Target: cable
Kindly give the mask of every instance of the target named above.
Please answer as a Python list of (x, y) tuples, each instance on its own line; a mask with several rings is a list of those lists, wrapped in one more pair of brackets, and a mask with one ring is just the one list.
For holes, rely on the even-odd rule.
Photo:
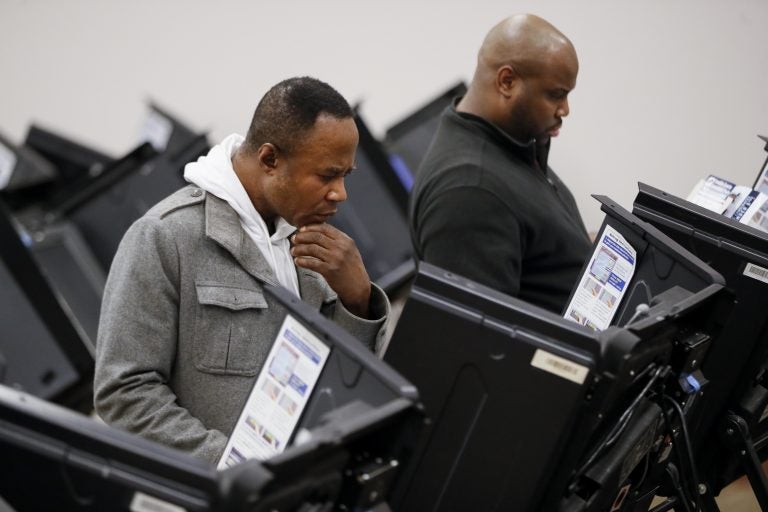
[[(680, 445), (677, 441), (671, 420), (669, 414), (665, 408), (661, 406), (662, 413), (672, 441), (672, 446), (678, 461), (682, 466), (684, 459), (680, 451), (681, 450)], [(690, 503), (696, 504), (697, 510), (701, 510), (698, 499), (698, 492), (694, 492), (694, 498), (691, 498), (688, 494), (690, 490), (686, 490), (684, 486), (676, 484), (675, 476), (678, 475), (676, 467), (675, 469), (675, 475), (670, 475), (673, 479), (673, 484), (681, 495), (686, 504), (686, 509), (688, 509)], [(674, 465), (670, 463), (667, 467)], [(667, 395), (663, 395), (663, 397), (667, 397)]]
[(650, 460), (651, 456), (650, 451), (644, 456), (644, 468), (642, 473), (640, 477), (637, 481), (637, 484), (634, 485), (635, 489), (641, 488), (648, 474), (650, 467)]
[(62, 479), (71, 498), (79, 507), (89, 508), (96, 504), (95, 497), (93, 496), (82, 496), (78, 491), (72, 477), (69, 472), (69, 467), (66, 460), (70, 455), (72, 453), (68, 447), (66, 453), (62, 456), (58, 466)]
[[(635, 399), (620, 417), (606, 439), (603, 449), (612, 445), (620, 436), (626, 428), (635, 411), (636, 407), (639, 405), (639, 401), (643, 398), (663, 370), (659, 367), (656, 372)], [(633, 384), (639, 380), (648, 373), (655, 368), (654, 365), (650, 365), (644, 370), (634, 379)]]
[(649, 304), (641, 303), (636, 306), (634, 314), (630, 318), (626, 323), (625, 321), (624, 327), (625, 327), (633, 323), (636, 318), (642, 316), (647, 316), (650, 309)]
[[(614, 426), (609, 432), (603, 442), (594, 450), (592, 454), (580, 468), (576, 474), (581, 475), (594, 463), (597, 458), (605, 449), (609, 448), (624, 431), (640, 401), (663, 372), (664, 368), (658, 367), (643, 389), (635, 398), (628, 408), (622, 414)], [(643, 373), (646, 373), (652, 369), (654, 365), (650, 365)]]
[(686, 512), (691, 512), (690, 503), (690, 497), (686, 494), (685, 490), (680, 481), (680, 475), (677, 467), (671, 463), (666, 466), (665, 471), (669, 475), (672, 485), (678, 492), (681, 497), (681, 501), (684, 507)]
[(670, 402), (680, 418), (681, 428), (683, 435), (687, 456), (687, 461), (690, 467), (691, 474), (693, 481), (695, 499), (697, 507), (701, 510), (702, 506), (698, 490), (699, 480), (698, 473), (694, 458), (691, 440), (688, 431), (687, 424), (684, 413), (680, 405), (672, 398), (665, 394), (663, 398)]

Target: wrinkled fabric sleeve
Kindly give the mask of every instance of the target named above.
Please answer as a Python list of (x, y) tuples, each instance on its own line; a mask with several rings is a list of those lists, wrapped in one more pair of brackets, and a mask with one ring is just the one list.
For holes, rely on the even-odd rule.
[(215, 463), (225, 447), (227, 439), (223, 432), (208, 429), (186, 409), (179, 405), (175, 393), (169, 386), (177, 349), (179, 317), (179, 258), (175, 241), (160, 229), (158, 218), (143, 218), (133, 225), (126, 234), (113, 261), (105, 290), (97, 339), (94, 385), (94, 406), (99, 416), (111, 425)]
[(450, 188), (428, 198), (423, 199), (418, 211), (413, 236), (417, 253), (422, 260), (513, 296), (519, 294), (525, 235), (521, 224), (510, 208), (491, 191), (485, 188), (472, 186)]
[(370, 319), (365, 319), (357, 316), (348, 311), (338, 299), (331, 302), (322, 308), (322, 313), (327, 316), (354, 336), (372, 351), (383, 337), (386, 330), (386, 323), (390, 314), (390, 303), (384, 291), (377, 285), (372, 283), (369, 310)]

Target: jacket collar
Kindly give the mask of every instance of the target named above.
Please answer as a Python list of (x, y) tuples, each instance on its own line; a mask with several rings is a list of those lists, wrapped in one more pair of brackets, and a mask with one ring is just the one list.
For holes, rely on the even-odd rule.
[[(214, 241), (230, 253), (237, 262), (250, 274), (261, 282), (280, 286), (274, 272), (256, 245), (244, 231), (237, 214), (228, 203), (212, 194), (207, 193), (205, 200), (205, 233), (207, 237)], [(324, 302), (331, 300), (335, 296), (320, 275), (308, 269), (297, 268), (301, 299), (317, 308)]]

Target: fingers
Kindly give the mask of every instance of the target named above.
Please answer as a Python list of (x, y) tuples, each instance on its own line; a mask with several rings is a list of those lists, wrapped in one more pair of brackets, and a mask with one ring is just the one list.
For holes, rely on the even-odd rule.
[(329, 235), (336, 233), (342, 233), (339, 229), (327, 223), (316, 223), (314, 224), (309, 224), (302, 226), (298, 229), (298, 233), (311, 232), (321, 232), (325, 233)]
[(297, 266), (303, 268), (314, 271), (322, 275), (326, 275), (328, 272), (332, 271), (326, 262), (320, 259), (308, 256), (301, 256), (299, 257), (294, 257), (294, 261)]
[(296, 244), (291, 248), (291, 253), (294, 258), (307, 257), (327, 261), (330, 259), (330, 250), (318, 243), (302, 243)]
[(327, 249), (335, 245), (336, 241), (332, 238), (323, 233), (314, 231), (310, 231), (306, 232), (299, 232), (291, 236), (291, 241), (294, 247), (302, 247), (308, 245), (314, 245)]
[(333, 227), (326, 224), (305, 225), (295, 234), (291, 238), (293, 245), (291, 252), (295, 262), (298, 266), (317, 271), (328, 277), (330, 273), (344, 272), (344, 267), (362, 265), (362, 261), (353, 240), (344, 233)]
[(291, 252), (295, 262), (298, 266), (324, 273), (338, 268), (339, 253), (339, 243), (332, 236), (333, 232), (322, 227), (323, 225), (303, 226), (298, 232), (291, 237), (293, 245)]
[(329, 224), (313, 224), (304, 226), (290, 238), (293, 244), (291, 253), (297, 266), (317, 272), (323, 276), (347, 309), (358, 316), (367, 317), (370, 294), (370, 280), (366, 271), (360, 254), (352, 238)]
[(324, 224), (312, 224), (303, 226), (292, 236), (291, 240), (294, 245), (305, 244), (317, 244), (322, 246), (328, 248), (338, 241), (342, 241), (351, 240), (347, 235), (331, 225), (323, 223)]

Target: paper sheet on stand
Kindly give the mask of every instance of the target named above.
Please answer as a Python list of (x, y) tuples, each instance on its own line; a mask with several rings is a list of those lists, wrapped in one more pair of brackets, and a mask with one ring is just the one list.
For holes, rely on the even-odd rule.
[(267, 363), (258, 377), (232, 433), (217, 467), (224, 470), (251, 457), (263, 460), (283, 451), (290, 439), (328, 357), (331, 349), (291, 316), (287, 315), (267, 359)]
[(636, 267), (636, 251), (619, 232), (610, 226), (606, 225), (599, 242), (579, 283), (571, 301), (566, 310), (564, 317), (595, 330), (603, 330), (609, 326), (619, 306)]

